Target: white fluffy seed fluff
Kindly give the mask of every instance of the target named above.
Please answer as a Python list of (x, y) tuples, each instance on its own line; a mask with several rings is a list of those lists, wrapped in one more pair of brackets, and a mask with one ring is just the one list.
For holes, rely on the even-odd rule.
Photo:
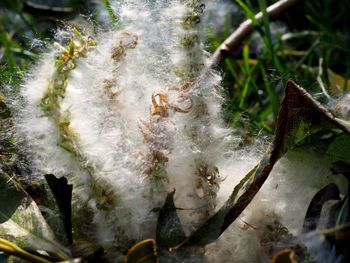
[[(317, 154), (312, 150), (302, 149), (302, 150), (291, 151), (276, 164), (269, 177), (256, 196), (240, 216), (217, 241), (207, 246), (206, 254), (207, 262), (225, 262), (229, 259), (234, 262), (269, 262), (272, 253), (276, 253), (277, 250), (300, 243), (308, 247), (314, 242), (319, 243), (308, 252), (316, 258), (318, 262), (331, 262), (320, 257), (318, 253), (331, 254), (332, 248), (326, 251), (327, 244), (318, 233), (307, 236), (301, 235), (304, 218), (309, 204), (312, 198), (319, 190), (330, 182), (334, 182), (339, 186), (342, 193), (346, 192), (344, 178), (332, 174), (329, 168), (336, 159), (330, 154)], [(227, 180), (233, 180), (233, 185), (237, 184), (236, 177), (241, 178), (254, 166), (254, 156), (253, 159), (244, 160), (242, 164), (238, 163), (229, 170)], [(278, 230), (288, 229), (287, 240), (279, 237)], [(221, 186), (222, 191), (226, 190)]]
[[(176, 207), (191, 209), (178, 211), (187, 234), (217, 210), (242, 177), (257, 164), (261, 154), (256, 148), (238, 152), (232, 151), (232, 146), (236, 143), (231, 131), (224, 123), (221, 116), (221, 77), (212, 70), (199, 86), (195, 80), (177, 73), (192, 66), (194, 60), (198, 68), (190, 68), (197, 74), (208, 62), (207, 54), (199, 43), (187, 49), (180, 43), (186, 34), (197, 32), (192, 28), (185, 30), (182, 25), (185, 15), (193, 10), (185, 1), (175, 0), (168, 1), (127, 0), (111, 2), (113, 10), (119, 14), (122, 29), (113, 29), (95, 36), (97, 46), (88, 53), (86, 58), (79, 58), (74, 69), (69, 74), (65, 97), (59, 100), (61, 114), (70, 113), (70, 127), (76, 135), (75, 146), (84, 161), (83, 165), (69, 153), (57, 145), (60, 137), (56, 122), (43, 114), (38, 106), (55, 71), (55, 56), (57, 52), (52, 49), (47, 52), (25, 81), (21, 91), (25, 105), (16, 116), (16, 126), (20, 139), (25, 141), (26, 148), (30, 156), (33, 177), (40, 178), (47, 173), (67, 177), (74, 185), (74, 195), (75, 207), (86, 201), (94, 213), (93, 220), (97, 229), (94, 239), (108, 251), (118, 248), (124, 249), (130, 240), (135, 242), (145, 238), (154, 237), (157, 217), (151, 210), (162, 205), (167, 192), (176, 189), (175, 200)], [(217, 242), (207, 246), (205, 256), (208, 262), (259, 262), (264, 248), (259, 244), (260, 226), (274, 215), (294, 234), (298, 234), (307, 205), (315, 192), (325, 184), (328, 171), (320, 170), (318, 160), (310, 158), (309, 163), (300, 159), (296, 168), (291, 160), (299, 157), (292, 154), (279, 162), (261, 191), (240, 218), (252, 225), (256, 225), (257, 229), (239, 229), (243, 221), (239, 220), (228, 229)], [(92, 196), (91, 179), (83, 168), (85, 164), (94, 169), (94, 179), (105, 181), (116, 196), (117, 202), (114, 207), (104, 210), (99, 208), (98, 201)], [(147, 171), (160, 172), (158, 183), (154, 183)], [(58, 35), (58, 41), (65, 40), (69, 34), (63, 30)], [(207, 5), (215, 5), (208, 1)]]

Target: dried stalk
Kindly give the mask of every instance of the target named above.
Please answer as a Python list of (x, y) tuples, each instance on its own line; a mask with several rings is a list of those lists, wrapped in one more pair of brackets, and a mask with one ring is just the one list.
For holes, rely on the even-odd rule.
[[(215, 51), (211, 58), (211, 67), (214, 67), (220, 64), (224, 58), (230, 54), (232, 54), (236, 47), (248, 37), (249, 37), (254, 30), (253, 21), (249, 19), (241, 23), (241, 24)], [(300, 0), (280, 0), (267, 8), (267, 14), (271, 20), (277, 19), (280, 15), (291, 7)], [(255, 15), (255, 18), (257, 21), (261, 21), (264, 13), (260, 12)]]

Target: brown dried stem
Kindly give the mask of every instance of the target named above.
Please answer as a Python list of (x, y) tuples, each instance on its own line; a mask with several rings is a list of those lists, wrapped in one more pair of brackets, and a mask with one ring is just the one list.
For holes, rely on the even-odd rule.
[[(215, 51), (211, 58), (211, 67), (214, 67), (220, 64), (224, 58), (230, 54), (232, 54), (236, 47), (248, 37), (249, 37), (254, 30), (253, 21), (249, 19), (241, 23), (241, 24)], [(275, 3), (267, 8), (267, 13), (271, 20), (277, 19), (280, 15), (291, 7), (295, 4), (301, 0), (280, 0)], [(257, 21), (261, 21), (264, 13), (260, 12), (255, 15), (255, 18)]]

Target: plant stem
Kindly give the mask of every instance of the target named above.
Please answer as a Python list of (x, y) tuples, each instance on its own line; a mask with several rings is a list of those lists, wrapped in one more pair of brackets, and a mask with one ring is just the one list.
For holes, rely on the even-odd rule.
[[(254, 25), (252, 20), (248, 19), (241, 24), (215, 51), (211, 58), (211, 67), (214, 67), (221, 63), (222, 61), (227, 55), (232, 53), (236, 47), (254, 31)], [(278, 18), (281, 14), (295, 4), (301, 0), (280, 0), (267, 8), (266, 12), (270, 19), (274, 19)], [(255, 15), (255, 20), (260, 22), (263, 18), (263, 14), (264, 13), (260, 12)]]
[(34, 255), (22, 249), (13, 243), (1, 238), (0, 239), (0, 251), (2, 251), (6, 254), (9, 255), (13, 255), (33, 263), (50, 263), (50, 261), (36, 255)]
[(114, 13), (111, 7), (109, 0), (102, 0), (103, 3), (109, 15), (114, 26), (117, 27), (119, 26), (119, 19)]

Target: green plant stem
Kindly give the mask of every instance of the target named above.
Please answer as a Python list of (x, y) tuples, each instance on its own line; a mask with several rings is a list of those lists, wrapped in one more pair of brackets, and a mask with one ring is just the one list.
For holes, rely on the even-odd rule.
[(117, 27), (119, 26), (119, 21), (120, 23), (119, 19), (114, 13), (111, 7), (109, 0), (102, 0), (103, 3), (109, 15), (114, 26)]
[(272, 109), (274, 120), (277, 120), (278, 113), (279, 107), (279, 103), (275, 89), (274, 89), (271, 87), (267, 77), (267, 74), (265, 68), (262, 66), (260, 66), (261, 73), (263, 77), (263, 80), (265, 88), (269, 98)]
[(315, 49), (320, 43), (319, 40), (316, 40), (312, 45), (306, 52), (305, 54), (296, 64), (293, 69), (295, 71), (299, 68)]
[(265, 0), (258, 0), (259, 6), (263, 15), (262, 14), (262, 19), (265, 32), (265, 38), (263, 34), (262, 36), (263, 38), (266, 46), (267, 46), (270, 52), (270, 54), (275, 65), (276, 65), (277, 59), (277, 58), (275, 55), (275, 54), (271, 37), (270, 26), (270, 21), (269, 16), (267, 12), (267, 8), (266, 5)]
[(30, 262), (37, 263), (50, 263), (50, 261), (36, 255), (34, 255), (22, 249), (13, 243), (1, 238), (0, 239), (0, 251), (1, 251), (8, 255), (12, 255), (21, 258)]

